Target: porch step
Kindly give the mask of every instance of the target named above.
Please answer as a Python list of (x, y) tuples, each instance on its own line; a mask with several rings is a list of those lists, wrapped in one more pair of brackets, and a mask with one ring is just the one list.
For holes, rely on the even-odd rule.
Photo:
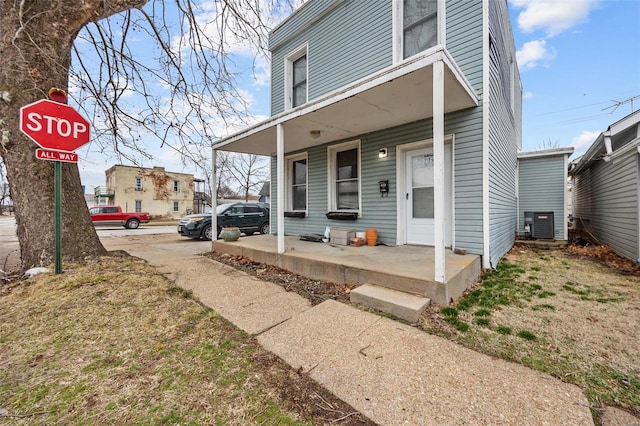
[(371, 284), (364, 284), (351, 291), (350, 296), (350, 301), (388, 313), (412, 323), (417, 322), (420, 316), (424, 311), (430, 302), (429, 298), (415, 295), (384, 287)]

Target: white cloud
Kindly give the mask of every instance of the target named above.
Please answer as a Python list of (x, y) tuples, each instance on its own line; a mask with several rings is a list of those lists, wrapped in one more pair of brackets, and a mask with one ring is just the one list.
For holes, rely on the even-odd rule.
[(600, 0), (511, 0), (511, 4), (517, 9), (525, 9), (519, 13), (517, 20), (519, 28), (525, 33), (529, 33), (539, 30), (544, 31), (547, 37), (553, 37), (588, 20), (589, 13), (598, 6)]
[(572, 138), (572, 145), (575, 149), (576, 152), (586, 151), (596, 139), (600, 134), (600, 132), (594, 131), (588, 131), (584, 130), (579, 136)]
[(534, 94), (531, 92), (528, 91), (523, 93), (523, 99), (530, 99), (534, 98)]
[(522, 48), (516, 52), (516, 58), (520, 70), (525, 70), (534, 68), (542, 62), (546, 65), (551, 60), (556, 56), (555, 50), (547, 48), (547, 44), (546, 40), (535, 40), (524, 43)]

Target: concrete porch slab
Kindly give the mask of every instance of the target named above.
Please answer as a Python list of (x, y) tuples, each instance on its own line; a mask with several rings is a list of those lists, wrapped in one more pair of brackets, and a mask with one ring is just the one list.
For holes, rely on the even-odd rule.
[(314, 279), (352, 285), (372, 284), (425, 297), (438, 304), (447, 304), (453, 299), (457, 299), (463, 292), (477, 281), (481, 273), (480, 256), (470, 254), (460, 255), (447, 250), (445, 254), (446, 270), (444, 283), (434, 282), (434, 248), (425, 246), (365, 246), (359, 247), (302, 241), (296, 236), (285, 237), (285, 252), (278, 256), (276, 236), (269, 235), (242, 236), (237, 242), (214, 241), (213, 249), (219, 252), (250, 257), (256, 261), (278, 266), (288, 270)]

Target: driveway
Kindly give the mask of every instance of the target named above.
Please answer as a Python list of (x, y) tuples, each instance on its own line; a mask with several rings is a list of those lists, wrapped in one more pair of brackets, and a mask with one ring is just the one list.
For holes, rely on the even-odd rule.
[[(155, 235), (173, 236), (176, 238), (169, 238), (170, 241), (189, 243), (193, 243), (190, 247), (195, 247), (198, 243), (210, 246), (210, 242), (207, 243), (189, 240), (178, 235), (175, 225), (161, 225), (155, 226), (143, 225), (137, 229), (126, 229), (122, 227), (101, 227), (97, 228), (98, 235), (105, 246), (108, 250), (112, 250), (108, 243), (109, 239), (119, 237), (127, 240), (131, 239), (133, 244), (138, 241), (137, 237)], [(15, 217), (7, 215), (0, 215), (0, 270), (10, 274), (20, 270), (20, 249), (15, 226)], [(184, 248), (188, 248), (189, 244), (184, 244)]]

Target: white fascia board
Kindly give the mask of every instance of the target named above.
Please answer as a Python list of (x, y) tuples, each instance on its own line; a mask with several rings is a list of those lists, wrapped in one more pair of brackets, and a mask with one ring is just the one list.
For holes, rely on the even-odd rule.
[(604, 145), (604, 134), (600, 133), (594, 142), (587, 150), (577, 163), (575, 168), (571, 171), (571, 175), (575, 175), (579, 173), (595, 156), (598, 152)]
[(444, 62), (467, 92), (473, 101), (478, 104), (478, 96), (472, 91), (471, 87), (454, 64), (450, 57), (440, 45), (436, 50), (430, 50), (421, 55), (417, 55), (401, 63), (393, 65), (342, 88), (329, 93), (292, 110), (282, 112), (266, 120), (233, 135), (223, 138), (212, 144), (213, 149), (221, 149), (228, 144), (290, 120), (310, 113), (343, 100), (357, 95), (367, 90), (415, 71), (432, 65), (439, 60)]
[(460, 84), (465, 90), (470, 98), (474, 100), (477, 107), (479, 104), (479, 98), (464, 74), (450, 54), (447, 49), (443, 49), (442, 52), (443, 56), (442, 60), (452, 72), (454, 76)]
[(521, 152), (517, 154), (517, 159), (522, 159), (540, 157), (544, 157), (562, 155), (571, 155), (574, 151), (574, 147), (562, 147), (564, 148), (559, 148), (543, 150), (535, 151)]
[(609, 126), (609, 130), (612, 136), (614, 136), (621, 132), (626, 130), (631, 127), (640, 123), (640, 110), (639, 110), (625, 117)]
[(628, 143), (623, 147), (613, 152), (609, 157), (614, 163), (622, 159), (626, 158), (630, 155), (636, 154), (640, 148), (640, 136)]

